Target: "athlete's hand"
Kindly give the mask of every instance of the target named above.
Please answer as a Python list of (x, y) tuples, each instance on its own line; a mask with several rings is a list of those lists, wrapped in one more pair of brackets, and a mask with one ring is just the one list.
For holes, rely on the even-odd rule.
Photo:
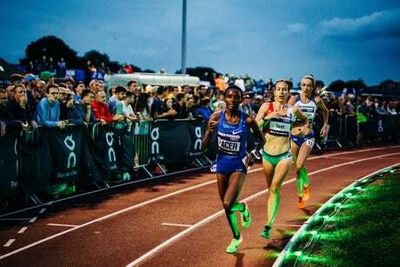
[(320, 131), (320, 135), (321, 137), (325, 137), (328, 133), (328, 125), (323, 125), (323, 126)]
[(252, 150), (249, 154), (246, 159), (245, 165), (247, 166), (251, 166), (254, 165), (254, 164), (256, 160), (260, 160), (261, 159), (261, 155), (259, 151), (257, 149), (253, 149), (255, 150)]

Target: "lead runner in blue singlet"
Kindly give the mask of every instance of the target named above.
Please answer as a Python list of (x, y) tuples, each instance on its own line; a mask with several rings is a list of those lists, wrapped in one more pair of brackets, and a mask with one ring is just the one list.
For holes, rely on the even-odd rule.
[(218, 151), (216, 169), (219, 193), (225, 212), (228, 222), (233, 234), (233, 238), (226, 250), (227, 253), (235, 253), (243, 239), (240, 233), (235, 212), (240, 212), (241, 216), (241, 223), (244, 228), (249, 228), (251, 221), (251, 216), (247, 204), (243, 202), (238, 201), (239, 196), (247, 171), (247, 166), (258, 149), (254, 150), (247, 158), (247, 139), (250, 127), (261, 149), (265, 141), (263, 135), (254, 119), (243, 112), (239, 111), (239, 104), (242, 102), (243, 94), (239, 87), (233, 85), (228, 87), (224, 93), (226, 106), (225, 110), (213, 113), (208, 123), (206, 132), (203, 140), (202, 147), (206, 147), (214, 131), (217, 130), (216, 134)]

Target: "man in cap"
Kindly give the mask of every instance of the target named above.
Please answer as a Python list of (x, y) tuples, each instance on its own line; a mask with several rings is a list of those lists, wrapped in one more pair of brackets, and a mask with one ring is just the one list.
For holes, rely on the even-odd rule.
[(54, 79), (55, 73), (48, 71), (44, 71), (40, 73), (40, 79), (44, 81), (48, 84), (52, 84), (54, 83)]

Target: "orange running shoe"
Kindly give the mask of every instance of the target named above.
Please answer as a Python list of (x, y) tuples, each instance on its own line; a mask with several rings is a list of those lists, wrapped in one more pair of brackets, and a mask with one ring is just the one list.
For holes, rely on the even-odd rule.
[(306, 187), (303, 187), (303, 200), (306, 201), (310, 198), (310, 186)]
[(298, 208), (300, 209), (304, 209), (305, 205), (304, 204), (303, 198), (302, 197), (298, 197)]

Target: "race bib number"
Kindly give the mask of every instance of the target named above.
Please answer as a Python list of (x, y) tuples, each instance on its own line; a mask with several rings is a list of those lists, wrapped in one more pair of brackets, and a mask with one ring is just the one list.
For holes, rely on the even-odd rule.
[(240, 142), (235, 141), (231, 141), (223, 139), (219, 137), (218, 138), (218, 149), (222, 152), (232, 155), (236, 155), (239, 153), (240, 149)]
[(310, 138), (312, 139), (308, 139), (305, 141), (306, 145), (310, 147), (311, 148), (314, 146), (315, 142), (314, 138)]

